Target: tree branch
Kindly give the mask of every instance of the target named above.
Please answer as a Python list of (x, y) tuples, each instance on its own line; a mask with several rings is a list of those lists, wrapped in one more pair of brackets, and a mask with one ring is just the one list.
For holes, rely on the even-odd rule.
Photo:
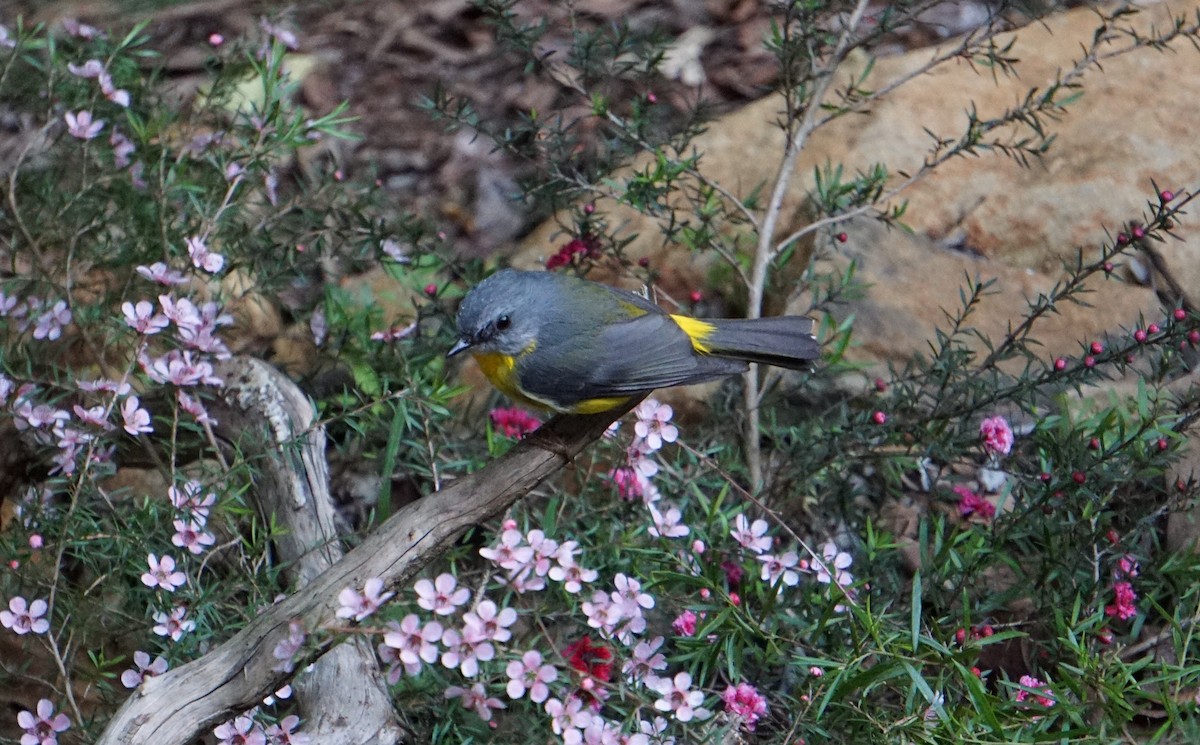
[[(229, 640), (197, 660), (146, 681), (115, 714), (97, 745), (174, 745), (188, 742), (216, 724), (248, 709), (286, 682), (290, 676), (277, 671), (272, 649), (289, 635), (289, 623), (296, 622), (310, 631), (335, 623), (338, 591), (346, 587), (360, 588), (367, 578), (379, 577), (392, 589), (408, 583), (413, 575), (447, 548), (464, 530), (501, 512), (571, 460), (636, 403), (636, 399), (621, 408), (595, 415), (555, 417), (482, 471), (460, 478), (439, 491), (404, 507), (355, 548), (312, 579), (311, 583), (263, 612)], [(278, 445), (290, 459), (291, 442)], [(297, 659), (296, 669), (302, 669), (312, 659)], [(278, 434), (280, 422), (271, 421), (272, 429)], [(325, 647), (312, 655), (318, 657), (329, 650)], [(237, 380), (226, 384), (236, 392)], [(304, 432), (292, 424), (293, 432)]]

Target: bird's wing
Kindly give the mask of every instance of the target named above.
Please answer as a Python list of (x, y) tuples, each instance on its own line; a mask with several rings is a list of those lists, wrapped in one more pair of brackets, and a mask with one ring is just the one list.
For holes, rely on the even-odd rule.
[(541, 346), (526, 359), (518, 360), (517, 367), (523, 389), (565, 407), (590, 399), (627, 396), (660, 388), (701, 382), (738, 373), (747, 369), (746, 362), (703, 355), (696, 353), (689, 338), (670, 317), (657, 308), (654, 312), (573, 335), (560, 335), (564, 340), (552, 346)]

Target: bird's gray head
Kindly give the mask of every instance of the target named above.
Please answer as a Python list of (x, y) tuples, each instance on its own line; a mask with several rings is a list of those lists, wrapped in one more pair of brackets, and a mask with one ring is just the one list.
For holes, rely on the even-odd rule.
[(494, 274), (479, 284), (468, 293), (460, 305), (457, 316), (459, 339), (446, 356), (452, 356), (467, 350), (477, 353), (498, 353), (515, 356), (525, 352), (536, 339), (540, 322), (535, 303), (542, 299), (536, 289), (539, 273), (510, 270), (506, 269)]

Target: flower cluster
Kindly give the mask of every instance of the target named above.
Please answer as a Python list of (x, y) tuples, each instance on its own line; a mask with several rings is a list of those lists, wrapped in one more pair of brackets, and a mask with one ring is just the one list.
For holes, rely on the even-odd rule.
[(543, 530), (533, 529), (524, 534), (517, 530), (514, 522), (506, 522), (498, 545), (481, 549), (479, 554), (504, 572), (495, 578), (520, 594), (544, 590), (547, 578), (562, 584), (564, 590), (571, 594), (579, 593), (584, 584), (594, 581), (598, 575), (596, 571), (581, 565), (577, 562), (578, 544), (574, 541), (559, 542), (546, 536)]
[(593, 235), (585, 234), (580, 237), (572, 239), (546, 260), (545, 265), (547, 270), (553, 270), (576, 263), (577, 258), (587, 258), (597, 255), (600, 250), (600, 243)]
[(511, 439), (521, 439), (537, 429), (541, 424), (541, 420), (529, 413), (516, 407), (496, 408), (491, 411), (489, 417), (494, 429), (498, 431), (505, 437)]
[(1006, 418), (999, 416), (984, 418), (980, 425), (980, 436), (984, 447), (987, 452), (998, 455), (1010, 455), (1014, 442), (1014, 434)]
[(743, 682), (727, 687), (722, 696), (726, 712), (739, 719), (743, 728), (751, 732), (755, 731), (758, 720), (767, 714), (767, 706), (766, 699), (750, 684)]
[[(768, 535), (769, 525), (765, 520), (757, 519), (752, 522), (740, 512), (734, 518), (731, 537), (761, 565), (760, 576), (762, 581), (782, 592), (785, 587), (792, 587), (798, 584), (802, 573), (810, 573), (820, 584), (836, 584), (844, 589), (854, 583), (854, 577), (848, 570), (854, 558), (831, 541), (822, 545), (820, 556), (802, 560), (795, 550), (771, 553), (775, 538)], [(727, 578), (732, 586), (741, 579), (741, 567), (731, 563), (726, 569)]]
[(1026, 674), (1020, 677), (1019, 683), (1022, 688), (1015, 693), (1015, 700), (1019, 703), (1025, 702), (1031, 698), (1041, 707), (1048, 708), (1055, 706), (1055, 697), (1053, 692), (1047, 684), (1035, 677)]

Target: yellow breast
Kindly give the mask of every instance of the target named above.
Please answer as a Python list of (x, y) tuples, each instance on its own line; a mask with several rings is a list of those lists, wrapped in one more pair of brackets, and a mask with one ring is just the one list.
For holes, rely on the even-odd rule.
[(522, 400), (527, 400), (525, 396), (520, 393), (515, 370), (516, 358), (502, 353), (472, 353), (481, 370), (491, 383), (495, 387), (510, 397)]
[(626, 402), (629, 397), (597, 398), (581, 401), (565, 407), (541, 398), (535, 398), (521, 390), (516, 369), (517, 358), (499, 353), (473, 353), (473, 356), (484, 374), (493, 386), (513, 400), (533, 407), (566, 413), (583, 414), (595, 413), (613, 408)]

